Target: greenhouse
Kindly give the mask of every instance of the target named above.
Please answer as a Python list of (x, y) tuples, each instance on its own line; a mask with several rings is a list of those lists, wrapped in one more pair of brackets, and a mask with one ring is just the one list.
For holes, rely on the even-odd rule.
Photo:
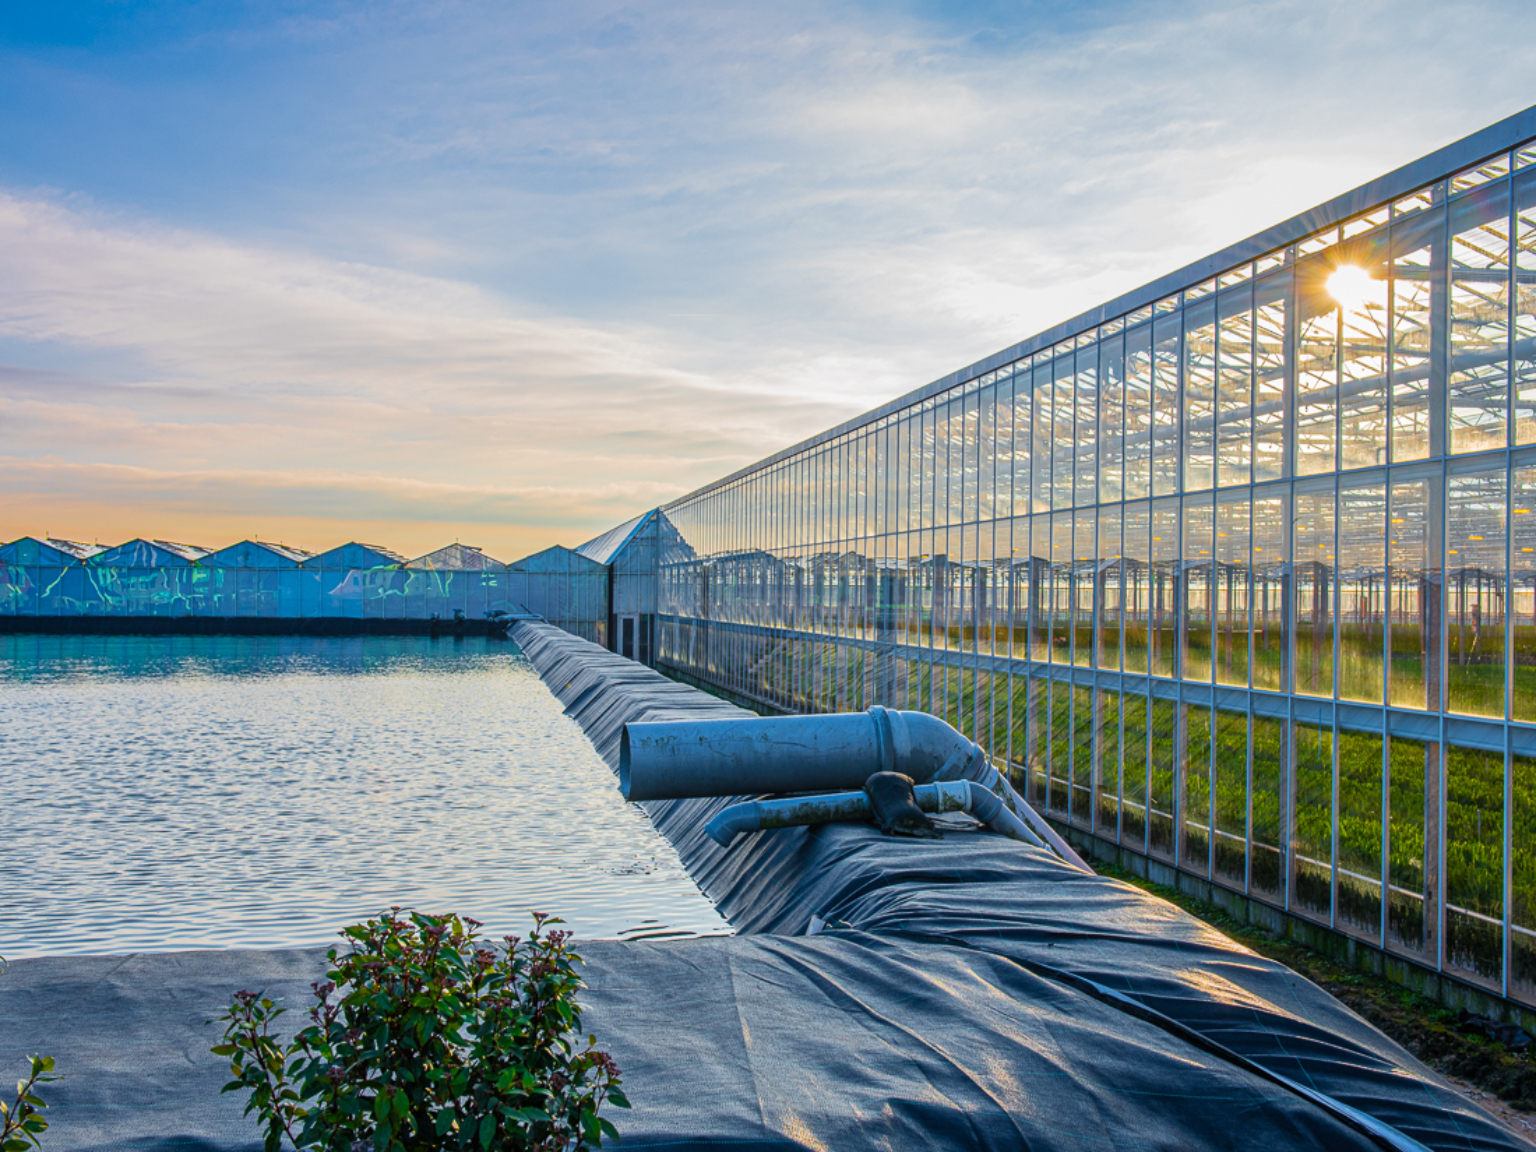
[(608, 611), (609, 647), (620, 655), (653, 665), (657, 606), (656, 598), (657, 544), (660, 519), (659, 513), (652, 511), (639, 516), (576, 548), (580, 555), (605, 567), (609, 575), (610, 601)]
[(656, 664), (778, 711), (834, 711), (881, 705), (930, 710), (962, 728), (1028, 784), (1030, 799), (1108, 854), (1128, 853), (1498, 995), (1536, 1005), (1536, 480), (1536, 112), (1534, 108), (665, 506), (657, 519)]
[(159, 540), (136, 539), (107, 549), (65, 540), (25, 537), (0, 546), (0, 618), (11, 630), (64, 621), (86, 627), (91, 619), (158, 618), (162, 619), (427, 621), (434, 617), (482, 619), (491, 612), (536, 616), (598, 643), (607, 640), (609, 591), (607, 568), (568, 549), (555, 547), (510, 565), (493, 559), (477, 548), (456, 543), (409, 561), (379, 546), (350, 542), (319, 554), (282, 544), (249, 540), (216, 550)]

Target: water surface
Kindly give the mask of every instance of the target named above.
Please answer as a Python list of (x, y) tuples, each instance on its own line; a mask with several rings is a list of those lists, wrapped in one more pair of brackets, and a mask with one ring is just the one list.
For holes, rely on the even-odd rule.
[(0, 636), (0, 956), (235, 947), (281, 947), (329, 942), (339, 928), (393, 904), (474, 915), (495, 934), (525, 928), (529, 909), (558, 914), (583, 938), (716, 933), (727, 928), (641, 810), (623, 803), (612, 774), (513, 644), (471, 639)]

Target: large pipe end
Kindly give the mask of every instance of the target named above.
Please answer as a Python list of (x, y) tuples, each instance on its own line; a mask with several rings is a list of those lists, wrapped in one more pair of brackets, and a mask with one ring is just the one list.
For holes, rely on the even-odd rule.
[(630, 799), (630, 768), (631, 762), (630, 725), (626, 723), (623, 727), (621, 733), (619, 771), (619, 787), (622, 795), (626, 801)]

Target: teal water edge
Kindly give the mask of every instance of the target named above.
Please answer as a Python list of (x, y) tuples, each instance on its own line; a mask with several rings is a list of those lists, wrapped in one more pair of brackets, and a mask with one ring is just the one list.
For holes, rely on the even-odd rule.
[(341, 927), (393, 904), (473, 914), (492, 936), (526, 927), (529, 909), (558, 914), (584, 938), (714, 934), (729, 930), (641, 810), (624, 804), (609, 770), (513, 644), (474, 639), (26, 636), (0, 636), (0, 797), (7, 811), (0, 861), (0, 954), (6, 957), (213, 948), (289, 947), (329, 942)]

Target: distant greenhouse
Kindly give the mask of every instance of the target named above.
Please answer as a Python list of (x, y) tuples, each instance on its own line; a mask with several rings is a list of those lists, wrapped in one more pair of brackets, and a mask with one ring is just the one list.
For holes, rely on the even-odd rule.
[(0, 618), (10, 618), (11, 629), (33, 622), (142, 617), (292, 620), (340, 619), (377, 620), (481, 619), (492, 613), (537, 616), (595, 642), (607, 643), (608, 568), (564, 548), (549, 549), (510, 565), (477, 549), (457, 542), (410, 561), (385, 548), (353, 541), (317, 554), (284, 544), (249, 539), (217, 549), (141, 537), (108, 548), (53, 538), (23, 537), (0, 546)]

